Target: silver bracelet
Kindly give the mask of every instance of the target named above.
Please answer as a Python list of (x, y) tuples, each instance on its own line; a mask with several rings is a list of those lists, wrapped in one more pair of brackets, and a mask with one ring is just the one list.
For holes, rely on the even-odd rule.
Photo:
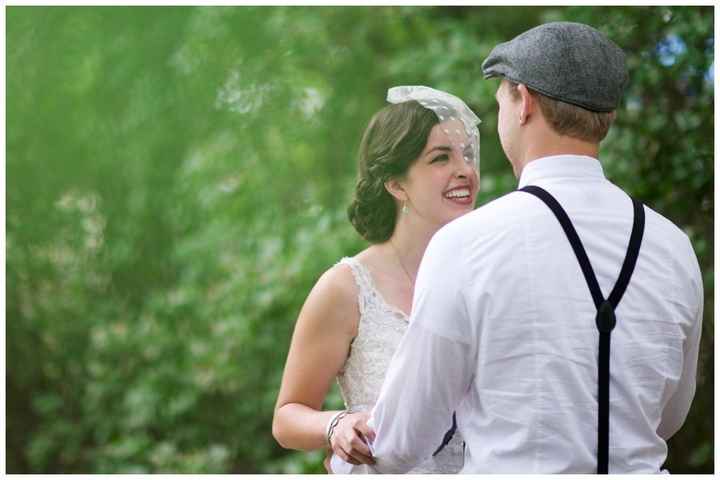
[(335, 428), (339, 422), (343, 417), (349, 413), (349, 410), (344, 410), (337, 413), (331, 418), (326, 427), (326, 435), (328, 446), (331, 446), (331, 439)]

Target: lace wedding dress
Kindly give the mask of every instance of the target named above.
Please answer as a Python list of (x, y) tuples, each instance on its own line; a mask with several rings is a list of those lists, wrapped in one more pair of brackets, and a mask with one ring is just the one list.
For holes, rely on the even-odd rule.
[[(360, 316), (357, 335), (352, 342), (348, 357), (337, 378), (346, 409), (354, 411), (371, 410), (377, 400), (387, 368), (408, 325), (408, 318), (401, 310), (388, 304), (374, 286), (369, 270), (360, 262), (354, 258), (345, 257), (339, 263), (348, 265), (351, 269), (358, 288), (358, 301)], [(463, 467), (463, 444), (459, 432), (455, 432), (453, 438), (440, 452), (412, 470), (407, 473), (456, 473)], [(371, 473), (365, 465), (354, 466), (340, 461), (336, 456), (331, 463), (339, 468), (333, 468), (334, 473)], [(438, 438), (438, 447), (443, 439)]]

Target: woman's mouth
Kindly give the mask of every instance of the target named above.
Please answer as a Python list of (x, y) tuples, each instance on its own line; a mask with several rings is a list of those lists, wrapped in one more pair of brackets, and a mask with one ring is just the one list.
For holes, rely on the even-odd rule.
[(449, 200), (456, 204), (466, 206), (472, 204), (472, 198), (469, 187), (456, 187), (445, 192), (444, 197)]

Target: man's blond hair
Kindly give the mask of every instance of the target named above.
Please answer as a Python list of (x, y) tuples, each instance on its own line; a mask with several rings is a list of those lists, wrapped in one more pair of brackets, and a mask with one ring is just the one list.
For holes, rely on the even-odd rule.
[[(545, 119), (556, 133), (592, 143), (600, 143), (606, 136), (615, 116), (615, 112), (595, 112), (564, 102), (552, 99), (528, 88), (528, 90), (536, 100)], [(517, 100), (520, 96), (516, 83), (508, 82), (513, 99)]]

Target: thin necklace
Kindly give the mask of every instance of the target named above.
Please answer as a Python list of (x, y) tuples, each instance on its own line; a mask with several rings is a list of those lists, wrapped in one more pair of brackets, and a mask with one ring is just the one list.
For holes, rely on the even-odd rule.
[(410, 283), (411, 291), (414, 291), (414, 283), (415, 283), (408, 271), (405, 267), (400, 256), (398, 251), (394, 245), (394, 244), (390, 239), (390, 243), (393, 250), (395, 254), (402, 269), (406, 275)]

